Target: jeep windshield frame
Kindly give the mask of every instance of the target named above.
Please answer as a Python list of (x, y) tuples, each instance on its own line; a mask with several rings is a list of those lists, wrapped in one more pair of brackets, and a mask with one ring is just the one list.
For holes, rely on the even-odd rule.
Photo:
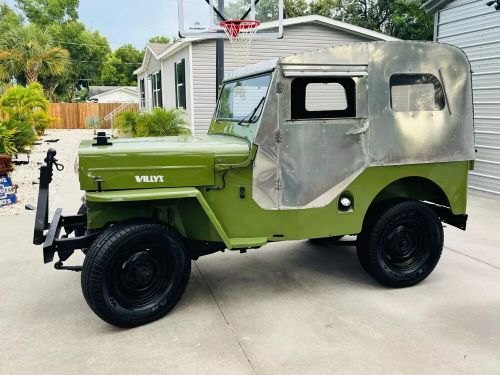
[(269, 93), (269, 89), (272, 78), (271, 72), (261, 74), (247, 77), (239, 78), (235, 80), (226, 82), (222, 87), (216, 111), (215, 121), (220, 123), (221, 121), (234, 122), (242, 126), (255, 123), (259, 120), (263, 110), (263, 105)]
[[(274, 91), (270, 89), (275, 85), (278, 78), (277, 69), (277, 60), (273, 60), (247, 67), (235, 70), (226, 74), (226, 78), (223, 83), (217, 103), (208, 132), (209, 135), (221, 135), (237, 137), (245, 139), (253, 144), (262, 122), (267, 116), (269, 110), (268, 103), (275, 100)], [(245, 94), (254, 93), (252, 99), (245, 102), (239, 101), (236, 102), (236, 108), (238, 112), (228, 112), (228, 99), (224, 99), (223, 95), (227, 96), (232, 94), (227, 90), (233, 90), (233, 94)], [(234, 93), (235, 87), (242, 87), (242, 85), (251, 87), (248, 89), (238, 89)], [(235, 100), (243, 100), (243, 97), (239, 97)], [(232, 101), (233, 109), (235, 108)], [(226, 108), (222, 107), (226, 104)]]

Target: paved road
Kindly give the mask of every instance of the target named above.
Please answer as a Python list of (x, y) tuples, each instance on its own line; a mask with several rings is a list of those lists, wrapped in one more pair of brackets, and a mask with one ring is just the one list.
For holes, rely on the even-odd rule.
[[(247, 254), (227, 253), (208, 256), (195, 263), (187, 292), (176, 309), (164, 319), (144, 327), (128, 330), (120, 330), (105, 324), (93, 315), (81, 295), (79, 274), (56, 271), (42, 264), (41, 250), (31, 244), (32, 216), (0, 217), (2, 231), (0, 261), (0, 374), (76, 374), (84, 372), (91, 374), (261, 374), (400, 373), (413, 374), (436, 373), (500, 373), (500, 200), (477, 194), (470, 194), (470, 230), (465, 233), (453, 228), (446, 228), (446, 249), (439, 267), (424, 283), (410, 289), (392, 290), (378, 286), (360, 269), (352, 246), (321, 247), (304, 241), (270, 245)], [(74, 176), (67, 172), (64, 192), (57, 197), (58, 205), (78, 207), (78, 193)]]

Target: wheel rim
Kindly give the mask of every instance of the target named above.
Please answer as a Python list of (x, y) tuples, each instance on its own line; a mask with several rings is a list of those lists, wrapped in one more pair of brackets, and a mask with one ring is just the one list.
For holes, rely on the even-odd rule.
[(111, 262), (105, 288), (109, 297), (117, 306), (127, 310), (136, 311), (154, 308), (164, 300), (173, 285), (176, 273), (172, 266), (175, 261), (171, 252), (165, 245), (165, 239), (158, 236), (139, 237), (130, 242), (120, 249)]
[(404, 218), (397, 219), (387, 227), (381, 246), (381, 257), (389, 269), (400, 274), (411, 274), (419, 271), (426, 262), (430, 254), (430, 243), (428, 225), (424, 218), (419, 215), (415, 214)]

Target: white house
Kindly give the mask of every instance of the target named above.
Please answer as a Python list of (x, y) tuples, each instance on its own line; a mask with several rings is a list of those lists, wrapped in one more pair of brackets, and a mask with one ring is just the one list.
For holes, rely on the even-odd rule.
[(89, 86), (89, 101), (100, 103), (139, 103), (138, 88), (133, 86)]
[(473, 84), (475, 135), (477, 154), (475, 170), (470, 173), (470, 187), (479, 190), (500, 195), (500, 1), (478, 0), (431, 0), (424, 4), (424, 9), (435, 15), (435, 33), (434, 37), (436, 41), (452, 44), (461, 48), (468, 56), (471, 63)]
[[(138, 78), (140, 101), (142, 110), (148, 110), (154, 107), (180, 108), (185, 110), (194, 134), (205, 134), (209, 127), (216, 103), (215, 40), (189, 38), (181, 40), (169, 45), (148, 44), (142, 66), (134, 72)], [(342, 44), (378, 40), (397, 40), (383, 34), (321, 16), (313, 15), (304, 17), (290, 18), (284, 21), (284, 39), (258, 39), (253, 42), (251, 56), (245, 64), (236, 60), (228, 40), (225, 46), (225, 71), (227, 72), (239, 67), (279, 57)], [(274, 28), (278, 25), (273, 22), (261, 24), (262, 28)]]

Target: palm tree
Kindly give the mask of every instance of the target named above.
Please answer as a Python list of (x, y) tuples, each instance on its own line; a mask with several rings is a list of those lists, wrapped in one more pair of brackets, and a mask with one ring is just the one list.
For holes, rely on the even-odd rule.
[(49, 76), (60, 76), (65, 73), (69, 66), (70, 62), (70, 56), (68, 51), (63, 48), (56, 46), (49, 32), (33, 24), (16, 26), (0, 36), (0, 79), (8, 80), (20, 74), (24, 74), (28, 85), (37, 82), (40, 75)]

